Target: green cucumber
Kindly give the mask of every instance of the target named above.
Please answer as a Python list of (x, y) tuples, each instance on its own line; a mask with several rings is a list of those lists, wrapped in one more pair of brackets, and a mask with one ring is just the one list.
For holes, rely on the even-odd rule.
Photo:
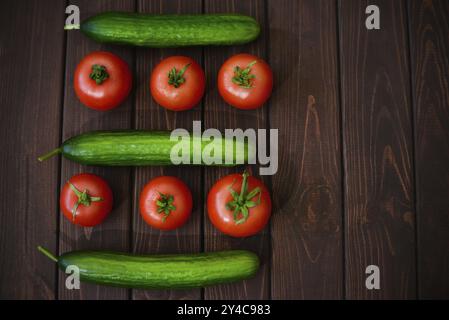
[[(119, 130), (121, 131), (94, 131), (75, 136), (65, 141), (62, 146), (38, 158), (40, 162), (60, 153), (70, 160), (87, 165), (110, 166), (139, 166), (162, 165), (174, 165), (171, 158), (172, 148), (180, 149), (184, 148), (189, 159), (188, 164), (217, 165), (235, 165), (249, 162), (249, 158), (254, 156), (254, 148), (245, 141), (222, 138), (211, 142), (191, 133), (188, 139), (171, 140), (171, 132), (163, 131)], [(221, 149), (221, 163), (206, 163), (201, 156), (202, 152), (212, 142)], [(233, 162), (225, 164), (226, 144), (232, 146)], [(195, 158), (195, 154), (200, 156)]]
[(236, 14), (210, 14), (170, 15), (117, 12), (105, 12), (89, 18), (81, 23), (81, 31), (90, 38), (102, 43), (110, 43), (160, 48), (211, 45), (234, 45), (247, 43), (257, 38), (260, 31), (260, 26), (252, 17)]
[(81, 281), (91, 282), (97, 284), (130, 288), (175, 289), (196, 288), (248, 279), (255, 275), (259, 267), (259, 259), (253, 252), (242, 250), (237, 250), (191, 254), (153, 255), (135, 255), (127, 253), (100, 251), (76, 251), (64, 253), (58, 259), (44, 248), (38, 246), (38, 249), (53, 261), (57, 262), (60, 269), (65, 272), (67, 267), (71, 265), (79, 268)]

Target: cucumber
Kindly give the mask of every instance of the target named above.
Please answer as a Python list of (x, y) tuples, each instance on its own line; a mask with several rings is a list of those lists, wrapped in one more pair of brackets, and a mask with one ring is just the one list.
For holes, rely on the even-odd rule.
[[(121, 131), (94, 131), (75, 136), (67, 140), (58, 148), (43, 156), (39, 157), (39, 161), (43, 161), (55, 155), (60, 153), (65, 157), (73, 161), (87, 165), (110, 166), (132, 166), (167, 165), (174, 165), (171, 159), (171, 152), (173, 147), (179, 148), (183, 147), (190, 159), (189, 164), (195, 164), (194, 159), (195, 153), (200, 155), (198, 159), (202, 162), (196, 164), (211, 165), (226, 165), (230, 166), (249, 162), (249, 158), (253, 158), (255, 153), (253, 147), (248, 142), (235, 139), (233, 140), (224, 138), (211, 142), (196, 135), (190, 134), (190, 138), (181, 140), (170, 140), (171, 132), (164, 131), (119, 130)], [(209, 163), (204, 161), (201, 156), (202, 152), (210, 143), (218, 144), (216, 145), (221, 148), (221, 164)], [(233, 163), (225, 163), (226, 147), (226, 143), (232, 147), (233, 153)]]
[(255, 275), (259, 267), (259, 259), (253, 252), (242, 250), (237, 250), (191, 254), (153, 255), (134, 255), (126, 253), (99, 251), (76, 251), (64, 253), (58, 259), (44, 248), (38, 247), (41, 252), (54, 261), (58, 263), (59, 268), (64, 272), (69, 265), (77, 266), (80, 271), (80, 280), (97, 284), (130, 288), (174, 289), (197, 288), (251, 278)]
[(231, 45), (248, 43), (258, 37), (260, 30), (260, 26), (252, 17), (236, 14), (208, 14), (186, 15), (172, 15), (150, 14), (119, 12), (105, 12), (89, 18), (81, 23), (81, 31), (89, 37), (99, 42), (159, 48), (211, 45)]

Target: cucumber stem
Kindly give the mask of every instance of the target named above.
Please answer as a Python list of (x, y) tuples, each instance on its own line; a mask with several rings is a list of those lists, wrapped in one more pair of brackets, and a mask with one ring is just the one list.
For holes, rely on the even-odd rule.
[(53, 261), (57, 263), (58, 261), (58, 259), (51, 253), (46, 249), (40, 246), (38, 246), (37, 249), (46, 256)]
[(42, 162), (60, 153), (61, 153), (62, 149), (60, 148), (56, 148), (50, 152), (39, 157), (38, 158), (39, 161)]

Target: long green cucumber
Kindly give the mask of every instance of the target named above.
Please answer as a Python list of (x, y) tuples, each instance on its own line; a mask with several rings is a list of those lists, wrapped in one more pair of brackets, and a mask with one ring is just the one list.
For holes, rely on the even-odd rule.
[(260, 26), (252, 17), (236, 14), (219, 14), (175, 15), (147, 14), (122, 12), (105, 12), (89, 18), (81, 23), (81, 31), (89, 37), (99, 42), (161, 48), (206, 45), (231, 45), (247, 43), (257, 38), (260, 31)]
[(44, 248), (38, 247), (40, 251), (58, 264), (59, 268), (64, 272), (69, 265), (78, 267), (80, 274), (80, 280), (97, 284), (131, 288), (177, 289), (188, 288), (196, 288), (248, 279), (255, 275), (259, 267), (259, 259), (253, 252), (242, 250), (237, 250), (191, 254), (153, 255), (135, 255), (127, 253), (100, 251), (76, 251), (64, 253), (58, 259)]
[[(171, 132), (162, 131), (121, 130), (119, 131), (94, 131), (75, 136), (65, 141), (62, 146), (39, 158), (40, 162), (60, 153), (70, 160), (87, 165), (110, 166), (135, 166), (168, 165), (181, 164), (172, 161), (172, 151), (177, 155), (188, 155), (182, 164), (217, 165), (232, 165), (248, 163), (250, 158), (254, 157), (254, 147), (245, 140), (223, 138), (211, 141), (192, 134), (187, 139), (171, 139)], [(214, 151), (208, 152), (212, 143), (221, 151), (221, 155), (217, 152), (217, 159), (221, 159), (221, 163), (208, 163), (202, 156), (203, 151), (208, 154), (214, 155)], [(232, 163), (226, 163), (226, 153), (229, 149), (232, 153), (233, 159)]]

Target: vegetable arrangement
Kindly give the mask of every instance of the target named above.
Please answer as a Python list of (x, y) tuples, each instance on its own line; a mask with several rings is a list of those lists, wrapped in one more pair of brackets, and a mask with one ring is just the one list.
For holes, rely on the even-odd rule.
[(57, 258), (41, 246), (37, 249), (57, 264), (63, 272), (70, 265), (76, 265), (80, 271), (80, 280), (97, 284), (131, 288), (164, 289), (175, 289), (196, 288), (248, 279), (255, 275), (259, 267), (259, 259), (254, 253), (242, 250), (236, 250), (206, 253), (161, 255), (135, 255), (127, 253), (100, 251), (80, 251), (66, 252)]
[[(255, 275), (259, 266), (259, 258), (252, 252), (240, 250), (192, 254), (162, 255), (135, 255), (117, 252), (83, 251), (67, 252), (57, 258), (42, 247), (37, 248), (64, 270), (69, 265), (76, 265), (80, 270), (81, 280), (99, 284), (135, 288), (171, 289), (176, 288), (195, 288), (247, 279)], [(260, 27), (252, 17), (232, 14), (196, 15), (156, 15), (114, 12), (107, 12), (88, 19), (81, 24), (81, 30), (89, 37), (100, 42), (161, 48), (203, 45), (230, 45), (247, 43), (258, 37)], [(38, 158), (41, 162), (59, 153), (71, 160), (85, 165), (118, 166), (172, 165), (171, 154), (173, 147), (180, 142), (170, 139), (172, 133), (161, 131), (119, 130), (89, 132), (69, 138), (61, 146)], [(245, 173), (222, 177), (209, 191), (207, 202), (208, 216), (214, 226), (222, 232), (232, 237), (245, 237), (254, 235), (265, 227), (271, 215), (271, 201), (269, 193), (262, 181)], [(117, 107), (126, 99), (132, 88), (132, 75), (125, 61), (110, 52), (93, 52), (82, 59), (75, 71), (74, 84), (75, 93), (83, 104), (92, 109), (104, 111)], [(160, 106), (172, 111), (185, 111), (200, 103), (205, 91), (206, 81), (204, 72), (199, 64), (189, 57), (173, 56), (163, 60), (153, 69), (150, 80), (150, 91), (153, 98)], [(227, 60), (219, 70), (217, 86), (220, 94), (227, 103), (239, 109), (255, 109), (261, 107), (270, 97), (273, 85), (272, 71), (267, 63), (255, 55), (239, 54)], [(141, 216), (150, 226), (162, 230), (173, 230), (185, 224), (191, 215), (193, 203), (191, 191), (185, 183), (176, 177), (162, 176), (150, 181), (141, 191), (139, 205)], [(98, 225), (109, 215), (113, 206), (113, 193), (106, 181), (96, 175), (84, 173), (72, 177), (61, 189), (60, 206), (65, 217), (74, 224), (85, 227)], [(233, 138), (233, 159), (243, 158), (248, 163), (249, 144)], [(194, 145), (199, 145), (202, 152), (209, 142), (191, 134), (189, 139), (180, 141), (187, 151), (192, 151)], [(227, 142), (224, 138), (221, 143), (224, 164)]]

